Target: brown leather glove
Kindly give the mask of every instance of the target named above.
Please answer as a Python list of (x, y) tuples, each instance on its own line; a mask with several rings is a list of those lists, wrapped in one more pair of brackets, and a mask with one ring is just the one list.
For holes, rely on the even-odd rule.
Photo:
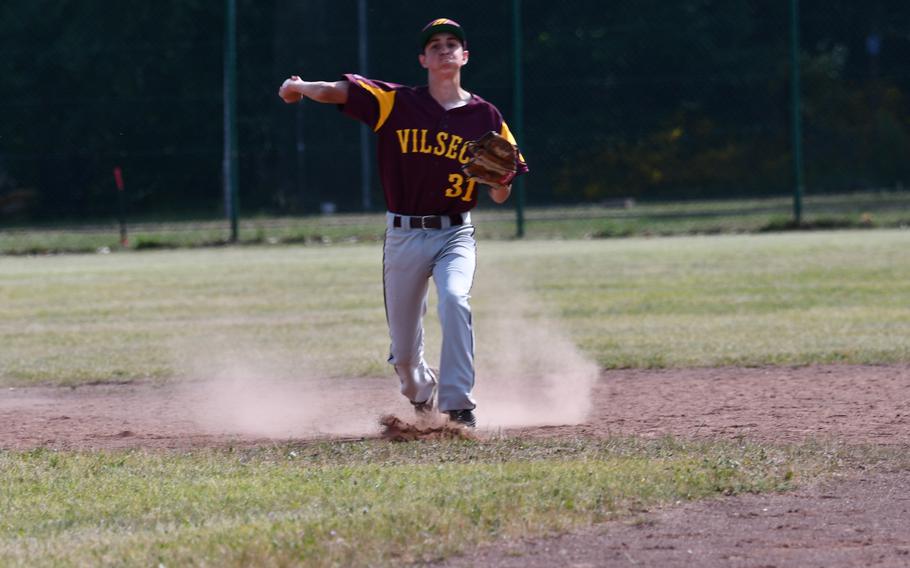
[(517, 162), (517, 148), (505, 138), (491, 130), (476, 141), (468, 142), (467, 147), (468, 151), (471, 156), (468, 162), (461, 167), (467, 179), (472, 180), (494, 187), (502, 187), (509, 186), (516, 174)]

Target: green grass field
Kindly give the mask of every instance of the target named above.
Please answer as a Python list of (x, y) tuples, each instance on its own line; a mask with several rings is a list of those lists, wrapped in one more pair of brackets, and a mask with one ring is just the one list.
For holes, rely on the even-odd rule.
[(469, 442), (394, 444), (375, 442), (268, 448), (238, 452), (210, 451), (176, 454), (152, 454), (138, 451), (114, 453), (0, 452), (3, 516), (0, 522), (0, 562), (5, 566), (71, 565), (390, 566), (440, 559), (476, 544), (509, 537), (544, 535), (610, 519), (627, 518), (650, 507), (720, 495), (785, 490), (806, 479), (829, 472), (850, 455), (833, 448), (775, 448), (743, 444), (573, 440), (551, 441), (496, 440), (480, 444)]
[[(527, 329), (557, 321), (589, 357), (605, 368), (827, 363), (886, 363), (910, 359), (910, 232), (898, 230), (577, 241), (481, 241), (474, 300), (479, 336), (500, 317), (524, 317)], [(374, 376), (386, 374), (387, 335), (381, 289), (381, 245), (374, 243), (357, 245), (196, 249), (122, 254), (0, 258), (0, 386), (182, 378), (194, 372), (193, 356), (199, 352), (241, 348), (288, 358), (329, 376)]]
[[(0, 452), (0, 565), (315, 565), (391, 565), (442, 558), (478, 543), (517, 535), (538, 536), (612, 518), (632, 518), (645, 507), (728, 494), (784, 490), (850, 462), (898, 459), (864, 449), (807, 445), (786, 447), (743, 443), (580, 439), (541, 441), (496, 439), (484, 442), (441, 442), (394, 445), (377, 441), (169, 453), (139, 451), (77, 452), (48, 449)], [(482, 333), (501, 317), (520, 317), (524, 328), (558, 324), (584, 353), (604, 367), (910, 362), (910, 230), (857, 231), (585, 240), (481, 241), (474, 299), (481, 357), (488, 356)], [(0, 257), (0, 386), (71, 385), (102, 381), (179, 380), (198, 373), (198, 353), (236, 349), (304, 364), (331, 377), (388, 375), (378, 243), (321, 246), (258, 246), (72, 255)]]

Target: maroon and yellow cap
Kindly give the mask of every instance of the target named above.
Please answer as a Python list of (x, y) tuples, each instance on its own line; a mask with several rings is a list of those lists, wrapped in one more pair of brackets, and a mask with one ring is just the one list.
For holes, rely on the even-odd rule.
[(453, 34), (461, 42), (462, 46), (466, 48), (466, 40), (463, 28), (456, 21), (446, 18), (441, 18), (430, 21), (422, 30), (419, 36), (419, 46), (422, 51), (431, 37), (435, 34), (446, 32)]

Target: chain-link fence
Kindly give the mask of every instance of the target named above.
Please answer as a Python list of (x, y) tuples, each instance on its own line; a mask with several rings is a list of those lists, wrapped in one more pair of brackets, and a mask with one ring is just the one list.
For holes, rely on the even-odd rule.
[[(528, 206), (788, 195), (792, 191), (789, 0), (577, 1), (560, 3), (522, 0), (521, 9), (524, 130), (520, 143), (533, 171), (526, 183)], [(222, 2), (193, 1), (11, 0), (0, 9), (0, 220), (81, 219), (109, 216), (117, 206), (111, 169), (123, 167), (131, 216), (220, 215), (222, 204), (222, 85), (225, 10)], [(458, 20), (467, 31), (471, 61), (462, 73), (464, 86), (496, 104), (510, 122), (515, 122), (513, 0), (483, 2), (366, 0), (366, 26), (361, 26), (357, 0), (238, 0), (238, 99), (240, 206), (243, 216), (261, 212), (287, 214), (316, 213), (330, 202), (339, 212), (363, 209), (360, 126), (325, 104), (283, 105), (275, 94), (282, 80), (293, 72), (311, 80), (331, 80), (350, 70), (396, 83), (418, 84), (426, 81), (417, 59), (416, 33), (429, 19), (444, 16)], [(802, 0), (799, 6), (806, 195), (887, 188), (901, 191), (910, 178), (910, 72), (910, 4), (897, 0), (847, 1)], [(374, 166), (369, 171), (367, 198), (373, 211), (384, 208)], [(358, 50), (365, 41), (365, 66)]]

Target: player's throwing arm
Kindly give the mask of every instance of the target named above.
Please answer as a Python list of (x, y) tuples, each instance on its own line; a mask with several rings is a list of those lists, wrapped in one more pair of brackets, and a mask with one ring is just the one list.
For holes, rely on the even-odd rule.
[(349, 85), (347, 81), (327, 82), (323, 81), (309, 82), (303, 81), (299, 76), (295, 75), (284, 81), (279, 90), (279, 97), (288, 104), (300, 102), (304, 97), (318, 102), (334, 104), (343, 104), (347, 102)]

